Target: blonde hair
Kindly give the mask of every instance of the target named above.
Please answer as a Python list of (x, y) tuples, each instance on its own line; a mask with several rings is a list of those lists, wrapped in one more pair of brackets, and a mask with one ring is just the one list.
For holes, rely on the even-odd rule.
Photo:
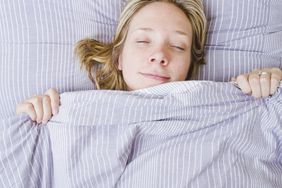
[(117, 27), (115, 37), (112, 43), (106, 44), (100, 42), (94, 39), (85, 39), (78, 42), (75, 48), (76, 53), (80, 59), (81, 64), (87, 71), (90, 79), (95, 84), (97, 89), (123, 90), (127, 90), (127, 86), (123, 78), (122, 72), (118, 68), (118, 59), (123, 47), (126, 38), (129, 25), (133, 17), (140, 9), (153, 2), (164, 2), (171, 3), (180, 8), (186, 15), (192, 25), (193, 35), (191, 54), (191, 63), (188, 74), (186, 79), (191, 79), (197, 74), (199, 66), (204, 63), (204, 48), (206, 36), (206, 19), (203, 10), (202, 0), (129, 0), (129, 1), (121, 14), (120, 20)]

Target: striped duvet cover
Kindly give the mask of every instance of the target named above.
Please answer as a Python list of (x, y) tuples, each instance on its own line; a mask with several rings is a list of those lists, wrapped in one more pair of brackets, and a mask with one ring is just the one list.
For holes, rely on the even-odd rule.
[(58, 114), (51, 119), (46, 125), (38, 125), (34, 123), (25, 115), (6, 118), (0, 121), (0, 187), (60, 187), (97, 187), (101, 188), (116, 187), (155, 187), (185, 187), (206, 188), (210, 187), (247, 188), (255, 188), (282, 187), (282, 84), (273, 96), (263, 99), (256, 99), (245, 95), (237, 88), (229, 83), (225, 83), (206, 81), (187, 81), (165, 84), (150, 88), (131, 92), (117, 91), (103, 91), (99, 90), (65, 93), (61, 94), (61, 105)]

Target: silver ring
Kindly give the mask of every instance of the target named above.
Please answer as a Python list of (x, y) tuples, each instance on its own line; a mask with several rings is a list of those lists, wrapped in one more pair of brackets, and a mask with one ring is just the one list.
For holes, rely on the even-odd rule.
[(269, 75), (269, 73), (264, 71), (260, 71), (258, 74), (258, 76), (264, 76)]

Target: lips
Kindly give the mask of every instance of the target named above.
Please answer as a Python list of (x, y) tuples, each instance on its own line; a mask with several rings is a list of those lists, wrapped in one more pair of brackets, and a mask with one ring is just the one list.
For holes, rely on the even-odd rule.
[(141, 73), (140, 71), (140, 74), (148, 78), (164, 82), (170, 80), (170, 76), (169, 78), (168, 76), (157, 73)]

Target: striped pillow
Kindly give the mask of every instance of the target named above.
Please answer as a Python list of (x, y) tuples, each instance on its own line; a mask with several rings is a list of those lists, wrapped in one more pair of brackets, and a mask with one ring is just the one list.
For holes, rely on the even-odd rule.
[(80, 70), (79, 64), (74, 56), (73, 49), (75, 43), (79, 40), (86, 37), (93, 37), (107, 42), (112, 36), (124, 2), (123, 0), (86, 0), (78, 1), (60, 0), (38, 1), (18, 1), (12, 0), (1, 2), (0, 9), (0, 112), (0, 119), (14, 114), (17, 103), (32, 96), (44, 93), (47, 89), (52, 87), (57, 88), (60, 92), (69, 91), (91, 89), (94, 87), (88, 78), (86, 73)]
[[(17, 103), (34, 95), (41, 94), (51, 87), (57, 88), (60, 92), (93, 89), (93, 85), (87, 77), (85, 72), (80, 70), (79, 64), (73, 54), (74, 44), (79, 40), (86, 37), (92, 37), (107, 42), (113, 37), (119, 15), (126, 0), (91, 0), (73, 1), (63, 0), (35, 1), (11, 1), (2, 1), (0, 9), (0, 118), (4, 118), (13, 114)], [(262, 1), (254, 0), (204, 0), (205, 9), (209, 23), (206, 52), (207, 65), (201, 67), (198, 79), (221, 81), (227, 81), (233, 76), (241, 73), (248, 72), (255, 68), (262, 67), (282, 67), (282, 1), (266, 0)]]
[(206, 60), (207, 64), (201, 67), (198, 79), (204, 80), (223, 81), (228, 81), (233, 76), (249, 72), (256, 68), (271, 67), (282, 67), (282, 1), (264, 0), (208, 0), (204, 0), (205, 11), (208, 19), (208, 32), (206, 48)]

